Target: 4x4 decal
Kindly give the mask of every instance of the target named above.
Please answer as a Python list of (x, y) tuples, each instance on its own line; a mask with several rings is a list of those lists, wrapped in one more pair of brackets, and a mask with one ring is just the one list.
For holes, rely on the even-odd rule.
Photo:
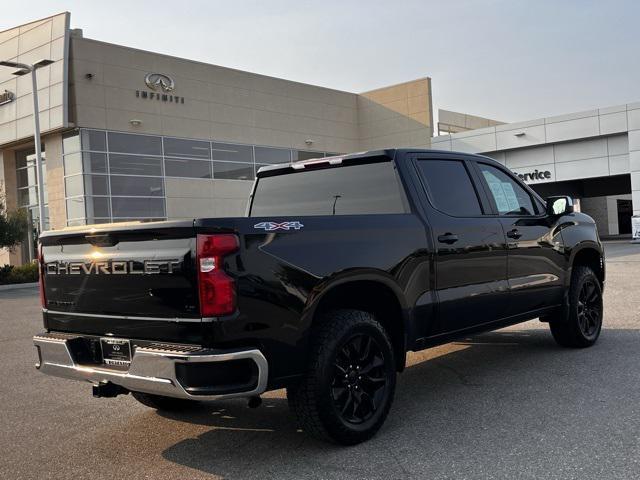
[(285, 230), (285, 231), (292, 230), (299, 230), (304, 226), (301, 222), (297, 221), (286, 221), (284, 222), (262, 222), (254, 225), (254, 229), (262, 229), (266, 231)]

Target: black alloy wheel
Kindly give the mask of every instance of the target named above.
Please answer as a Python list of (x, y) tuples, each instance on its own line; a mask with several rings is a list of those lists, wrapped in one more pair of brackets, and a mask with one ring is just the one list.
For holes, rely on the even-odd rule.
[(602, 310), (602, 301), (599, 289), (596, 285), (593, 279), (588, 279), (583, 283), (578, 297), (577, 306), (577, 313), (578, 323), (581, 331), (586, 338), (592, 338), (598, 333), (601, 326)]
[(331, 386), (334, 404), (340, 415), (344, 421), (353, 424), (361, 424), (371, 418), (376, 412), (388, 392), (388, 383), (385, 368), (385, 359), (382, 350), (375, 339), (369, 334), (357, 334), (350, 338), (344, 345), (336, 357), (334, 364), (334, 374)]
[(388, 333), (381, 323), (368, 311), (340, 309), (328, 312), (318, 319), (318, 324), (313, 332), (308, 365), (304, 376), (297, 382), (287, 387), (287, 395), (290, 406), (303, 430), (314, 437), (345, 445), (353, 445), (367, 440), (375, 435), (385, 421), (391, 407), (395, 391), (397, 371), (395, 352)]
[(546, 319), (549, 323), (550, 330), (557, 343), (562, 346), (576, 348), (582, 348), (591, 346), (595, 344), (601, 332), (604, 312), (603, 307), (602, 287), (600, 281), (592, 269), (586, 266), (578, 265), (573, 268), (571, 283), (567, 296), (567, 306), (550, 315)]

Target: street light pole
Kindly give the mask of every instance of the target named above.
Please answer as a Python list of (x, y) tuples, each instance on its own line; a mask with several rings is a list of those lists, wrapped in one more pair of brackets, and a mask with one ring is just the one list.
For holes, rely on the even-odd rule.
[(53, 60), (44, 59), (32, 65), (9, 61), (0, 61), (0, 66), (4, 66), (18, 68), (12, 75), (21, 76), (30, 73), (32, 78), (33, 113), (34, 123), (34, 139), (36, 159), (36, 169), (38, 198), (39, 220), (39, 231), (43, 232), (45, 228), (44, 186), (45, 185), (42, 168), (42, 157), (38, 99), (37, 76), (37, 69), (52, 64)]
[(38, 186), (39, 224), (39, 229), (40, 233), (45, 231), (44, 185), (45, 185), (43, 176), (42, 165), (41, 138), (40, 132), (39, 111), (37, 80), (37, 68), (31, 68), (33, 105), (34, 131), (34, 136), (36, 160), (36, 171)]

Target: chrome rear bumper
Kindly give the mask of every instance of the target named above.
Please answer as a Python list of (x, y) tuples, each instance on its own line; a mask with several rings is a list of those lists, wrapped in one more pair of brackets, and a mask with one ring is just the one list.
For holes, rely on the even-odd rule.
[[(268, 362), (262, 353), (256, 349), (236, 351), (216, 351), (198, 348), (193, 349), (167, 345), (155, 346), (137, 346), (133, 352), (130, 367), (126, 370), (114, 369), (106, 366), (78, 364), (69, 343), (76, 335), (56, 333), (44, 333), (33, 338), (38, 354), (39, 360), (35, 367), (43, 373), (59, 377), (89, 382), (95, 385), (111, 382), (128, 390), (178, 398), (198, 400), (212, 400), (226, 398), (255, 396), (264, 392), (267, 386), (268, 372)], [(195, 395), (188, 392), (180, 383), (176, 375), (176, 365), (204, 362), (225, 362), (250, 358), (258, 369), (257, 384), (249, 390), (213, 395)]]

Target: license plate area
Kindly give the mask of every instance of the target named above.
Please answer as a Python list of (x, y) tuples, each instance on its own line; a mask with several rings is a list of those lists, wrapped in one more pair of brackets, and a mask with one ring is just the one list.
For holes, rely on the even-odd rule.
[(128, 367), (131, 362), (131, 345), (130, 341), (126, 339), (110, 338), (101, 338), (100, 341), (102, 356), (104, 364), (111, 366)]

